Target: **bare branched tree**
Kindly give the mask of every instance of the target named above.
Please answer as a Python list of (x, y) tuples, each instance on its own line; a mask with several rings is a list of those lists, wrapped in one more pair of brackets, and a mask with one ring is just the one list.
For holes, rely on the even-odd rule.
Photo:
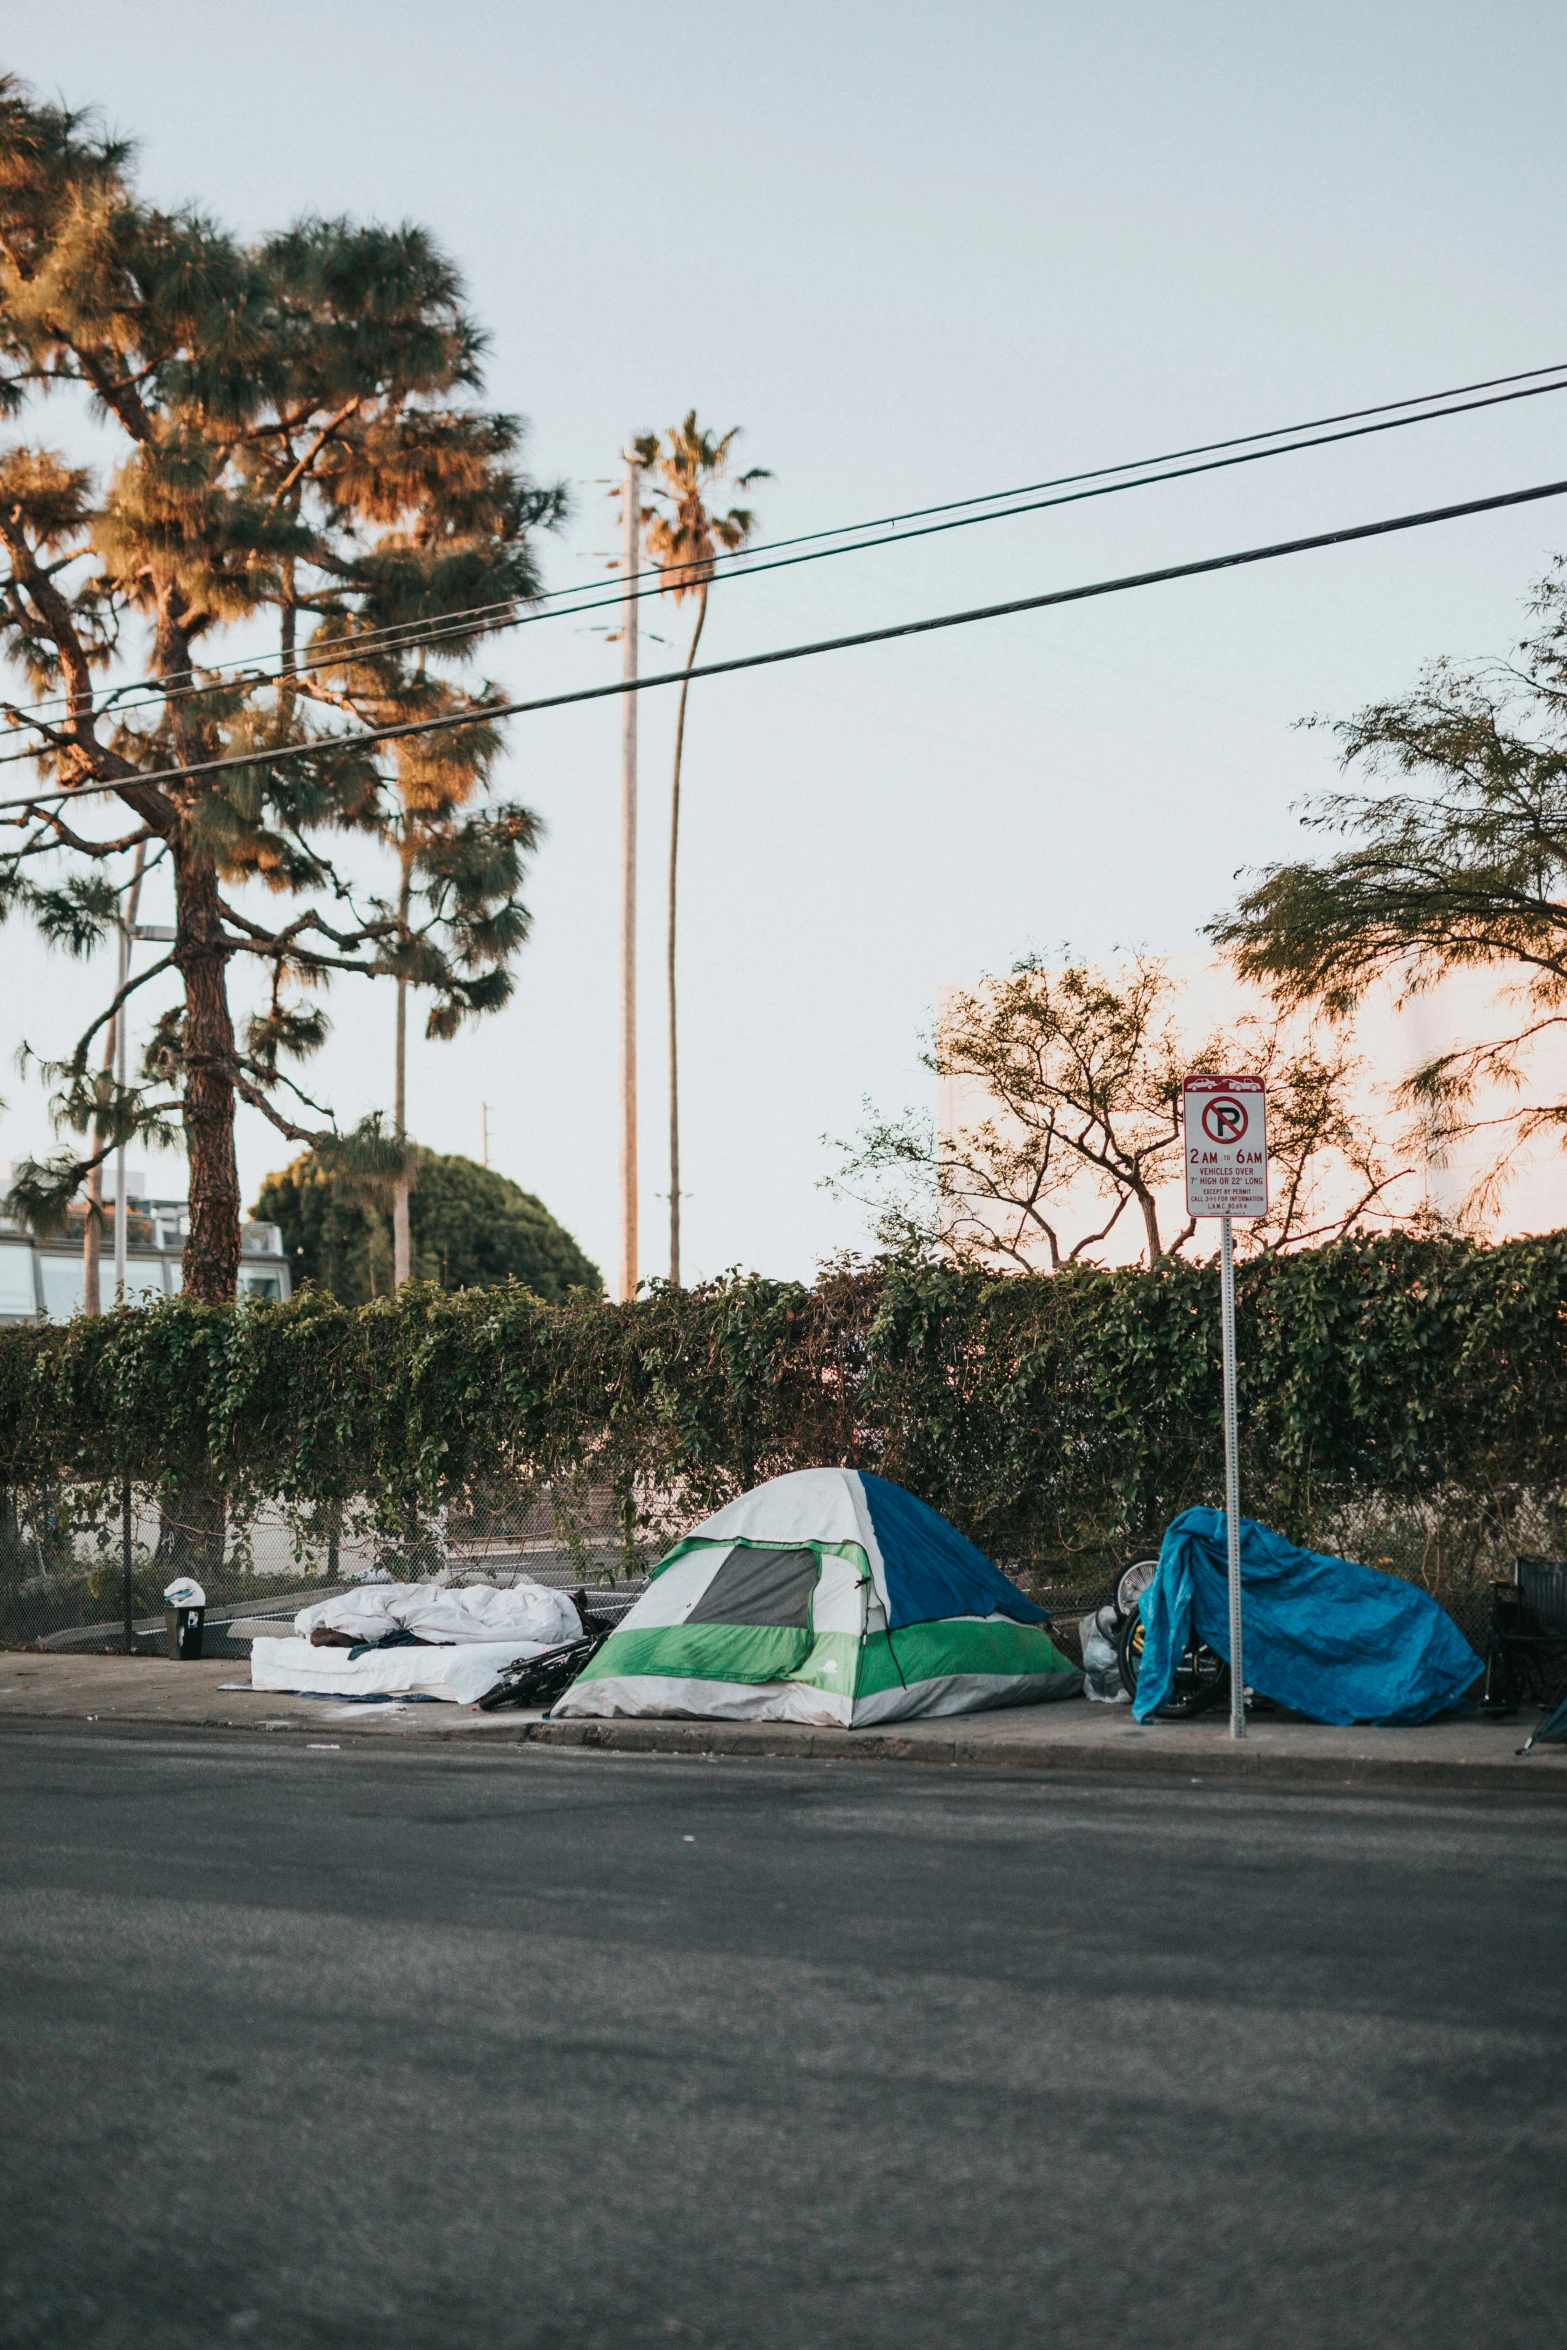
[(944, 1009), (926, 1065), (976, 1102), (976, 1114), (946, 1127), (911, 1114), (898, 1121), (870, 1114), (832, 1187), (875, 1208), (881, 1245), (925, 1254), (937, 1249), (982, 1267), (1056, 1271), (1092, 1256), (1130, 1213), (1142, 1226), (1142, 1256), (1149, 1265), (1189, 1248), (1197, 1234), (1190, 1219), (1166, 1238), (1159, 1199), (1181, 1175), (1181, 1083), (1194, 1069), (1255, 1072), (1269, 1081), (1273, 1204), (1268, 1219), (1244, 1230), (1243, 1245), (1263, 1253), (1334, 1238), (1377, 1217), (1396, 1174), (1349, 1103), (1358, 1065), (1343, 1043), (1289, 1037), (1284, 1020), (1242, 1019), (1226, 1030), (1195, 1038), (1179, 1022), (1177, 985), (1160, 959), (1138, 955), (1113, 973), (1070, 959), (1054, 970), (1032, 958), (1004, 977), (955, 994)]

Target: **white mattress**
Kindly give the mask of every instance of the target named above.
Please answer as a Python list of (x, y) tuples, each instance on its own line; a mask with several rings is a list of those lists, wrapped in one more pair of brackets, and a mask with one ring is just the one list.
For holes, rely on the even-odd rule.
[(252, 1647), (251, 1687), (278, 1692), (354, 1697), (383, 1694), (424, 1696), (471, 1706), (491, 1688), (511, 1662), (543, 1653), (544, 1643), (515, 1639), (493, 1643), (469, 1642), (448, 1646), (408, 1646), (376, 1650), (354, 1659), (346, 1649), (317, 1646), (302, 1638), (257, 1638)]

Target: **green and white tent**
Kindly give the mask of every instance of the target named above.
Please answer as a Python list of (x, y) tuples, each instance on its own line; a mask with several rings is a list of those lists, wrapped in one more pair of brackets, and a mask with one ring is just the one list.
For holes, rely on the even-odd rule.
[(937, 1513), (906, 1490), (876, 1475), (833, 1468), (795, 1472), (771, 1481), (726, 1506), (668, 1552), (646, 1590), (555, 1709), (555, 1716), (676, 1715), (853, 1726), (1036, 1702), (1077, 1694), (1082, 1676), (1053, 1644), (1043, 1611)]

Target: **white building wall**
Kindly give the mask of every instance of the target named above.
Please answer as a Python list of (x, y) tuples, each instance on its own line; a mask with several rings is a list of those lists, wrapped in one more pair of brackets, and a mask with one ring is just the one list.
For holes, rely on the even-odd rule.
[[(1428, 1206), (1491, 1240), (1558, 1229), (1567, 1224), (1567, 1156), (1546, 1137), (1519, 1154), (1511, 1177), (1489, 1211), (1467, 1213), (1472, 1194), (1506, 1140), (1500, 1131), (1469, 1138), (1437, 1161), (1392, 1098), (1413, 1070), (1445, 1048), (1509, 1033), (1522, 1019), (1489, 974), (1459, 973), (1400, 1007), (1385, 985), (1367, 994), (1348, 1037), (1364, 1068), (1350, 1096), (1356, 1109), (1383, 1136), (1405, 1174), (1379, 1203), (1403, 1216)], [(1247, 1016), (1272, 1017), (1265, 995), (1240, 983), (1228, 966), (1200, 952), (1163, 958), (1178, 991), (1169, 1008), (1174, 1023), (1193, 1040), (1193, 1066), (1202, 1038)], [(1551, 1031), (1533, 1053), (1523, 1093), (1509, 1094), (1493, 1087), (1476, 1094), (1476, 1117), (1495, 1118), (1521, 1101), (1567, 1101), (1567, 1031)], [(997, 1113), (989, 1096), (975, 1080), (944, 1078), (937, 1081), (936, 1124), (945, 1133), (978, 1126)], [(1105, 1211), (1091, 1178), (1085, 1175), (1053, 1215), (1066, 1245), (1104, 1221)], [(1089, 1252), (1092, 1262), (1134, 1264), (1144, 1252), (1141, 1219), (1128, 1210), (1109, 1239)], [(1187, 1222), (1179, 1161), (1158, 1194), (1161, 1235), (1172, 1239)], [(959, 988), (944, 989), (937, 1007), (938, 1028)], [(1041, 1271), (1049, 1268), (1042, 1240), (1037, 1254)], [(1353, 1203), (1346, 1183), (1340, 1213)], [(1325, 1206), (1340, 1204), (1330, 1189)]]

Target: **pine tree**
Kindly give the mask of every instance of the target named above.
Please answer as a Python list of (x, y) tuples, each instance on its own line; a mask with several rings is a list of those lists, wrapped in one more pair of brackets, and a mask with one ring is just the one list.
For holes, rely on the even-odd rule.
[[(517, 895), (538, 824), (526, 809), (486, 799), (501, 740), (484, 720), (392, 745), (354, 746), (363, 727), (481, 711), (495, 690), (462, 674), (475, 643), (538, 591), (533, 534), (562, 515), (563, 496), (519, 472), (520, 420), (481, 407), (483, 343), (452, 265), (424, 231), (311, 219), (254, 246), (241, 245), (197, 211), (160, 212), (135, 194), (127, 144), (0, 79), (0, 409), (25, 418), (61, 387), (77, 387), (124, 445), (104, 480), (33, 438), (0, 450), (0, 537), (7, 559), (0, 638), (32, 701), (3, 706), (45, 789), (113, 788), (12, 813), (21, 839), (0, 858), (0, 911), (25, 910), (55, 944), (85, 954), (114, 930), (137, 852), (172, 875), (176, 937), (169, 953), (132, 977), (128, 996), (172, 967), (183, 991), (123, 1092), (98, 1066), (96, 1041), (122, 1007), (117, 996), (53, 1070), (57, 1120), (88, 1145), (26, 1172), (12, 1196), (36, 1221), (58, 1216), (89, 1170), (129, 1138), (183, 1137), (190, 1167), (186, 1290), (209, 1302), (234, 1296), (241, 1212), (233, 1140), (236, 1099), (251, 1104), (292, 1141), (329, 1145), (333, 1121), (285, 1069), (325, 1040), (321, 991), (341, 973), (425, 988), (435, 1035), (502, 1004), (528, 920)], [(388, 897), (372, 885), (376, 851), (395, 857), (399, 887)], [(218, 777), (189, 771), (239, 752), (257, 760)], [(234, 631), (252, 667), (222, 666)]]

